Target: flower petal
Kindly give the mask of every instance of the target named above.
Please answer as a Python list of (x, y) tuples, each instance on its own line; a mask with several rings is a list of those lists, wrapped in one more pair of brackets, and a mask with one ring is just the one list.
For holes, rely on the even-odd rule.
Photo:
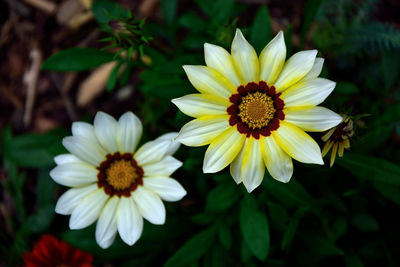
[(229, 115), (219, 115), (215, 116), (205, 116), (191, 121), (183, 126), (176, 140), (188, 146), (202, 146), (210, 143), (221, 133), (230, 127), (229, 124)]
[(231, 163), (237, 155), (242, 147), (246, 138), (245, 135), (241, 134), (237, 131), (236, 127), (230, 127), (222, 133), (211, 143), (206, 152), (203, 165), (203, 173), (213, 173), (217, 172), (221, 170)]
[(138, 210), (134, 202), (133, 198), (129, 198), (123, 197), (120, 201), (118, 208), (118, 215), (117, 221), (118, 227), (118, 231), (122, 240), (130, 246), (137, 242), (140, 237), (142, 233), (143, 227), (143, 219)]
[(179, 168), (182, 166), (182, 162), (176, 159), (171, 156), (166, 156), (160, 161), (152, 163), (145, 165), (142, 166), (144, 173), (145, 176), (153, 176), (158, 175), (169, 176)]
[(259, 64), (257, 54), (253, 47), (247, 42), (242, 33), (239, 29), (236, 29), (236, 33), (231, 47), (231, 52), (235, 68), (243, 84), (247, 84), (249, 82), (258, 82), (259, 76)]
[(295, 126), (285, 121), (280, 121), (280, 125), (278, 130), (272, 132), (272, 135), (282, 149), (293, 158), (300, 162), (307, 163), (324, 164), (321, 155), (321, 151), (317, 143), (307, 134), (302, 130)]
[(201, 93), (214, 95), (222, 97), (227, 98), (236, 90), (235, 86), (230, 83), (227, 79), (215, 70), (211, 68), (204, 66), (184, 65), (183, 67), (192, 85)]
[(251, 192), (260, 185), (263, 179), (265, 171), (265, 166), (262, 157), (259, 140), (252, 138), (251, 137), (246, 146), (244, 153), (241, 174), (242, 172), (242, 181), (246, 188), (249, 193)]
[(286, 121), (306, 131), (318, 132), (325, 131), (339, 124), (343, 120), (340, 115), (326, 108), (317, 106), (316, 107), (300, 109), (298, 108), (289, 108), (284, 110), (285, 117), (285, 121)]
[(69, 225), (70, 229), (81, 229), (86, 227), (93, 223), (99, 216), (102, 209), (105, 203), (109, 196), (104, 193), (103, 189), (99, 189), (82, 199), (74, 209), (71, 214)]
[(132, 153), (134, 152), (142, 134), (142, 124), (140, 120), (136, 115), (131, 112), (126, 112), (120, 117), (118, 121), (117, 138), (117, 142), (119, 146), (119, 151), (123, 152)]
[(293, 165), (291, 157), (284, 151), (282, 149), (279, 145), (275, 140), (273, 136), (266, 137), (262, 136), (260, 140), (261, 149), (264, 162), (271, 176), (275, 179), (284, 183), (288, 183), (293, 173)]
[(310, 71), (300, 80), (302, 82), (311, 80), (317, 78), (320, 74), (322, 70), (324, 61), (324, 59), (322, 58), (317, 57), (315, 60), (314, 64)]
[(99, 218), (97, 222), (95, 236), (97, 242), (101, 248), (105, 249), (111, 246), (116, 236), (117, 230), (117, 209), (119, 202), (120, 198), (115, 196), (108, 200), (100, 214)]
[(92, 184), (92, 185), (76, 188), (74, 188), (70, 189), (63, 194), (58, 200), (55, 209), (56, 213), (62, 214), (65, 215), (69, 215), (71, 214), (73, 210), (79, 202), (80, 201), (87, 196), (98, 189), (97, 184)]
[(160, 198), (153, 192), (146, 189), (142, 186), (140, 186), (133, 192), (133, 197), (140, 213), (143, 217), (151, 223), (159, 225), (164, 224), (165, 220), (166, 214), (165, 208)]
[(79, 122), (73, 122), (72, 127), (72, 132), (73, 136), (80, 136), (89, 139), (93, 141), (97, 140), (97, 138), (95, 134), (93, 125), (90, 124), (85, 122), (81, 122), (77, 121)]
[(281, 30), (268, 44), (262, 51), (260, 55), (260, 80), (264, 80), (267, 84), (271, 85), (275, 82), (279, 75), (282, 69), (285, 62), (286, 54), (286, 48), (283, 33)]
[(152, 141), (150, 141), (141, 146), (134, 155), (135, 160), (137, 161), (139, 165), (143, 166), (151, 163), (155, 163), (161, 160), (165, 156), (171, 154), (176, 148), (175, 142), (177, 142), (170, 138), (177, 135), (177, 133), (168, 133), (168, 136), (163, 134), (163, 138), (160, 137)]
[(69, 163), (85, 163), (85, 162), (81, 160), (77, 157), (71, 154), (60, 154), (54, 158), (55, 163), (58, 165)]
[(117, 132), (118, 124), (116, 120), (111, 116), (105, 113), (100, 111), (96, 115), (94, 119), (94, 127), (95, 133), (99, 142), (102, 146), (108, 153), (112, 154), (118, 151), (117, 140)]
[(172, 155), (178, 150), (180, 146), (180, 141), (179, 143), (176, 139), (178, 135), (178, 133), (176, 132), (170, 132), (160, 136), (156, 139), (154, 140), (166, 140), (170, 142), (170, 144), (167, 149), (164, 156), (171, 155)]
[(160, 176), (158, 177), (147, 177), (143, 179), (143, 186), (148, 189), (149, 189), (159, 195), (163, 200), (168, 201), (178, 201), (182, 199), (186, 194), (186, 190), (181, 186), (181, 184), (174, 179), (164, 176)]
[(246, 150), (247, 143), (249, 139), (247, 137), (240, 151), (230, 165), (230, 171), (231, 175), (236, 183), (239, 184), (242, 182), (242, 167), (244, 155), (245, 150)]
[(205, 61), (208, 67), (210, 67), (216, 70), (225, 77), (237, 88), (241, 83), (238, 77), (234, 68), (232, 58), (230, 54), (223, 48), (219, 46), (207, 43), (204, 44), (204, 49)]
[(72, 187), (86, 185), (97, 181), (97, 177), (98, 171), (92, 166), (88, 164), (84, 163), (67, 163), (65, 164), (59, 165), (50, 171), (50, 175), (53, 180), (58, 183), (65, 186)]
[(278, 93), (283, 91), (297, 82), (301, 79), (310, 71), (314, 64), (315, 59), (317, 54), (317, 50), (307, 50), (305, 51), (301, 51), (291, 56), (284, 66), (283, 69), (274, 85)]
[(94, 166), (98, 166), (105, 158), (105, 154), (102, 148), (97, 143), (90, 140), (81, 136), (69, 136), (64, 138), (62, 142), (64, 146), (68, 151), (76, 156), (83, 161), (90, 163)]
[(183, 113), (189, 116), (198, 118), (199, 117), (210, 115), (214, 115), (227, 114), (226, 110), (229, 105), (228, 100), (223, 98), (212, 95), (206, 94), (191, 94), (171, 100)]
[(335, 82), (322, 78), (316, 78), (316, 79), (300, 83), (297, 84), (282, 93), (281, 97), (285, 103), (285, 107), (308, 106), (314, 106), (319, 104), (323, 102), (326, 98), (333, 90), (336, 84)]

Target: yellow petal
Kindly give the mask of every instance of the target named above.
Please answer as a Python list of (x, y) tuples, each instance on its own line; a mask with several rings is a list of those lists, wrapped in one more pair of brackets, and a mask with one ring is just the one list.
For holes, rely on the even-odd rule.
[(286, 48), (282, 31), (280, 31), (273, 40), (271, 40), (268, 44), (262, 51), (259, 58), (260, 62), (260, 79), (266, 82), (270, 85), (274, 83), (279, 75), (282, 69), (285, 62), (286, 54)]
[(249, 193), (251, 192), (260, 185), (263, 179), (265, 171), (265, 166), (263, 162), (260, 146), (259, 140), (253, 138), (249, 138), (244, 153), (242, 166), (241, 173), (243, 183)]
[(198, 118), (199, 117), (210, 115), (218, 115), (227, 114), (226, 108), (230, 105), (227, 99), (208, 94), (191, 94), (171, 100), (182, 112), (189, 116)]

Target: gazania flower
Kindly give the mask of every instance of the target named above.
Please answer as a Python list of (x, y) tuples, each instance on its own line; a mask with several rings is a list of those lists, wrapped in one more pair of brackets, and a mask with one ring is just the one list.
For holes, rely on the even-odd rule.
[(24, 252), (22, 257), (23, 257), (24, 262), (27, 267), (43, 267), (64, 266), (87, 267), (92, 267), (93, 256), (90, 254), (73, 247), (64, 241), (57, 240), (54, 236), (46, 234), (42, 236), (40, 240), (36, 243), (32, 251), (33, 252)]
[(203, 169), (204, 173), (216, 173), (230, 164), (230, 172), (237, 183), (243, 182), (249, 193), (262, 182), (266, 166), (272, 177), (283, 182), (288, 182), (293, 172), (292, 158), (304, 163), (323, 164), (319, 145), (304, 131), (324, 131), (340, 123), (341, 117), (328, 109), (317, 106), (334, 90), (335, 82), (318, 77), (322, 69), (323, 58), (316, 58), (317, 50), (302, 51), (295, 54), (285, 62), (286, 50), (282, 31), (263, 50), (258, 58), (254, 49), (243, 36), (240, 30), (237, 30), (231, 48), (231, 54), (221, 47), (206, 43), (204, 46), (206, 66), (183, 66), (191, 83), (201, 93), (188, 95), (171, 101), (184, 113), (196, 118), (182, 128), (177, 140), (188, 146), (200, 146), (209, 144), (204, 160)]
[(343, 122), (329, 130), (322, 138), (323, 141), (326, 142), (323, 148), (322, 152), (322, 156), (325, 156), (329, 151), (332, 147), (330, 162), (330, 167), (332, 167), (336, 157), (337, 153), (339, 157), (343, 157), (344, 149), (350, 149), (350, 138), (354, 135), (353, 126), (353, 122), (349, 116), (343, 114)]
[(98, 219), (96, 227), (96, 241), (103, 248), (109, 247), (115, 238), (117, 231), (124, 242), (130, 245), (134, 244), (141, 235), (143, 226), (143, 218), (154, 224), (163, 224), (165, 220), (165, 208), (161, 199), (168, 201), (179, 201), (186, 193), (182, 186), (175, 180), (169, 177), (182, 163), (171, 156), (178, 148), (179, 144), (173, 140), (177, 133), (169, 133), (145, 144), (134, 153), (142, 132), (142, 125), (139, 119), (131, 112), (124, 113), (117, 121), (109, 115), (99, 111), (94, 120), (94, 125), (82, 122), (75, 122), (72, 126), (72, 136), (64, 138), (63, 144), (71, 154), (58, 155), (55, 160), (58, 165), (50, 172), (50, 176), (59, 184), (73, 188), (69, 190), (61, 196), (56, 205), (56, 212), (65, 215), (71, 215), (69, 225), (71, 229), (80, 229), (88, 226)]

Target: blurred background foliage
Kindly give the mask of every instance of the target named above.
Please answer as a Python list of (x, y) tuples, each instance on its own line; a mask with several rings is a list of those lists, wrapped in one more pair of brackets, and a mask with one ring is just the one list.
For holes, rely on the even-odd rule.
[[(46, 8), (35, 5), (33, 1), (17, 1), (7, 0), (2, 3), (2, 31), (0, 41), (2, 64), (0, 77), (1, 97), (1, 207), (0, 258), (3, 263), (12, 266), (21, 264), (21, 253), (30, 249), (43, 233), (51, 233), (75, 246), (93, 254), (98, 266), (260, 266), (399, 266), (400, 219), (398, 215), (400, 202), (400, 39), (399, 2), (394, 0), (346, 0), (268, 1), (226, 0), (94, 1), (55, 1)], [(69, 135), (72, 120), (91, 121), (96, 111), (101, 110), (117, 116), (131, 109), (144, 123), (142, 143), (168, 131), (178, 131), (190, 118), (179, 112), (169, 100), (195, 91), (183, 73), (182, 64), (204, 64), (202, 45), (206, 42), (221, 45), (229, 50), (236, 26), (240, 28), (258, 53), (280, 29), (284, 31), (289, 56), (300, 50), (316, 48), (325, 60), (322, 76), (337, 82), (336, 89), (323, 105), (333, 110), (354, 116), (355, 134), (351, 140), (351, 149), (331, 167), (295, 163), (294, 174), (289, 184), (277, 182), (266, 173), (262, 186), (250, 194), (233, 182), (228, 170), (215, 174), (203, 174), (201, 169), (205, 148), (189, 148), (182, 146), (176, 155), (185, 165), (173, 175), (183, 184), (189, 194), (179, 203), (166, 203), (167, 218), (166, 225), (158, 226), (145, 223), (143, 235), (133, 247), (129, 247), (118, 238), (112, 247), (106, 250), (99, 248), (94, 239), (94, 225), (86, 229), (70, 231), (68, 227), (68, 217), (54, 214), (55, 201), (65, 189), (53, 182), (48, 173), (54, 167), (53, 156), (67, 151), (61, 145), (62, 137)], [(33, 51), (40, 53), (38, 75), (33, 81), (26, 78), (28, 70), (35, 71)], [(320, 133), (311, 134), (323, 146)], [(356, 120), (358, 114), (370, 115)]]

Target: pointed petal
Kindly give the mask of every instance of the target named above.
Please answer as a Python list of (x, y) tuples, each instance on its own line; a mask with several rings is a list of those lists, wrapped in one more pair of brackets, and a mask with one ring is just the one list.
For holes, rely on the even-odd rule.
[(58, 200), (55, 209), (56, 213), (62, 214), (65, 215), (70, 215), (78, 203), (87, 196), (92, 193), (98, 189), (97, 184), (92, 184), (92, 185), (76, 188), (74, 188), (70, 189), (63, 194)]
[(244, 153), (242, 169), (242, 181), (246, 188), (249, 193), (251, 192), (260, 185), (263, 179), (265, 171), (265, 166), (262, 157), (259, 140), (252, 138), (251, 137), (246, 146)]
[(203, 166), (203, 173), (213, 173), (217, 172), (221, 170), (231, 163), (236, 156), (239, 152), (243, 145), (245, 140), (245, 135), (241, 134), (237, 131), (236, 127), (230, 127), (225, 131), (218, 136), (210, 145), (206, 151)]
[(316, 78), (320, 75), (321, 72), (323, 67), (324, 59), (322, 58), (317, 57), (315, 60), (313, 67), (311, 69), (300, 81), (301, 82), (312, 80)]
[(310, 71), (314, 64), (315, 59), (317, 54), (317, 50), (307, 50), (305, 51), (301, 51), (295, 54), (291, 57), (289, 59), (284, 66), (278, 78), (274, 85), (276, 88), (277, 92), (281, 92), (298, 82), (300, 80)]
[(307, 163), (324, 164), (321, 155), (321, 151), (317, 143), (307, 134), (302, 130), (295, 126), (285, 121), (280, 121), (280, 125), (278, 130), (272, 132), (272, 135), (282, 149), (293, 158), (300, 162)]
[(205, 116), (191, 121), (183, 126), (176, 140), (188, 146), (202, 146), (210, 143), (219, 135), (229, 127), (229, 115), (218, 115), (214, 116)]
[(117, 140), (119, 151), (123, 152), (132, 153), (135, 151), (137, 144), (138, 144), (142, 134), (142, 124), (140, 120), (136, 115), (131, 112), (126, 112), (119, 118), (118, 123), (117, 136)]
[(210, 67), (216, 70), (225, 77), (236, 87), (237, 87), (241, 84), (239, 79), (234, 68), (232, 58), (230, 54), (223, 48), (219, 46), (207, 43), (205, 43), (204, 46), (205, 61), (208, 67)]
[(146, 220), (153, 224), (160, 225), (164, 224), (165, 222), (166, 213), (165, 208), (160, 198), (153, 192), (146, 189), (142, 186), (140, 186), (133, 192), (133, 197), (140, 213)]
[(249, 139), (247, 137), (240, 151), (233, 161), (230, 165), (230, 172), (232, 177), (237, 184), (240, 184), (242, 181), (242, 167), (244, 155), (244, 153), (246, 149), (247, 143)]
[(264, 162), (271, 176), (275, 179), (284, 183), (288, 183), (293, 173), (293, 165), (291, 157), (285, 152), (282, 149), (279, 145), (275, 140), (273, 136), (267, 137), (261, 137), (260, 140), (261, 149), (263, 157)]
[(141, 166), (144, 170), (144, 174), (147, 178), (147, 176), (157, 176), (155, 175), (169, 176), (179, 168), (182, 166), (182, 162), (176, 159), (171, 156), (166, 156), (160, 161)]
[(72, 127), (72, 132), (73, 136), (80, 136), (88, 139), (93, 141), (97, 141), (97, 138), (95, 134), (93, 125), (90, 124), (85, 122), (81, 122), (77, 121), (79, 122), (73, 122)]
[(258, 58), (256, 52), (252, 46), (248, 43), (239, 29), (237, 29), (231, 48), (231, 52), (235, 68), (243, 84), (247, 84), (249, 82), (259, 82), (259, 65)]
[(211, 68), (204, 66), (185, 65), (183, 67), (192, 85), (201, 93), (214, 95), (219, 96), (224, 98), (228, 98), (232, 93), (236, 91), (236, 87), (229, 82), (228, 80), (215, 70)]
[(59, 165), (69, 163), (85, 163), (85, 162), (81, 160), (77, 157), (71, 154), (60, 154), (54, 158), (54, 160), (58, 166)]
[(316, 78), (316, 79), (300, 83), (297, 84), (282, 93), (281, 97), (285, 103), (285, 107), (310, 106), (314, 106), (319, 104), (323, 102), (326, 98), (333, 90), (336, 84), (335, 82), (322, 78)]
[(164, 176), (159, 176), (157, 177), (147, 177), (143, 179), (143, 186), (148, 189), (149, 189), (154, 192), (161, 197), (161, 199), (165, 200), (166, 201), (178, 201), (182, 199), (186, 194), (186, 190), (181, 186), (181, 184), (174, 179)]
[(119, 210), (118, 215), (117, 221), (118, 225), (118, 231), (122, 240), (130, 246), (137, 242), (140, 237), (142, 233), (143, 227), (143, 219), (138, 210), (134, 202), (133, 198), (129, 198), (123, 197), (120, 201), (118, 209)]
[[(169, 138), (168, 139), (166, 135), (165, 138), (158, 138), (152, 141), (150, 141), (141, 146), (134, 155), (135, 160), (137, 161), (139, 165), (143, 166), (148, 164), (155, 163), (159, 162), (165, 155), (169, 155), (171, 151), (175, 149), (175, 145), (173, 139)], [(171, 133), (167, 135), (170, 137), (178, 134), (176, 133)]]
[(107, 248), (111, 246), (116, 236), (117, 230), (117, 209), (119, 202), (119, 197), (114, 196), (108, 200), (100, 214), (99, 218), (97, 222), (95, 235), (96, 241), (99, 245), (103, 249)]
[(342, 117), (336, 113), (326, 108), (317, 106), (315, 107), (298, 109), (300, 108), (289, 108), (284, 110), (285, 117), (285, 121), (286, 121), (306, 131), (318, 132), (325, 131), (337, 125), (342, 121)]
[(264, 81), (269, 85), (274, 84), (280, 73), (284, 65), (286, 56), (286, 48), (283, 33), (281, 30), (269, 43), (262, 51), (260, 55), (260, 80)]
[(81, 136), (69, 136), (64, 138), (62, 142), (64, 146), (68, 151), (76, 156), (83, 161), (90, 163), (94, 166), (98, 166), (105, 158), (105, 154), (102, 148), (94, 142)]
[(183, 113), (189, 116), (198, 118), (203, 116), (212, 115), (216, 115), (227, 114), (226, 108), (230, 105), (227, 99), (223, 99), (223, 98), (207, 94), (191, 94), (172, 100), (172, 101)]
[(170, 144), (168, 147), (166, 153), (165, 151), (165, 156), (170, 155), (170, 156), (174, 154), (179, 148), (180, 146), (180, 141), (179, 143), (176, 139), (178, 135), (178, 133), (176, 132), (170, 132), (160, 136), (156, 139), (154, 140), (166, 140), (170, 142)]
[(118, 151), (117, 140), (117, 132), (118, 124), (116, 120), (111, 116), (105, 113), (100, 111), (96, 115), (94, 119), (94, 127), (95, 133), (99, 142), (102, 146), (108, 153), (112, 154)]
[(88, 164), (84, 163), (68, 163), (59, 165), (50, 171), (50, 175), (53, 180), (58, 183), (65, 186), (72, 187), (80, 186), (89, 184), (97, 181), (97, 177), (98, 171), (92, 166)]
[(103, 207), (105, 203), (109, 196), (104, 193), (103, 189), (99, 189), (82, 199), (74, 209), (71, 214), (69, 225), (70, 229), (81, 229), (86, 227), (92, 224), (98, 218)]

